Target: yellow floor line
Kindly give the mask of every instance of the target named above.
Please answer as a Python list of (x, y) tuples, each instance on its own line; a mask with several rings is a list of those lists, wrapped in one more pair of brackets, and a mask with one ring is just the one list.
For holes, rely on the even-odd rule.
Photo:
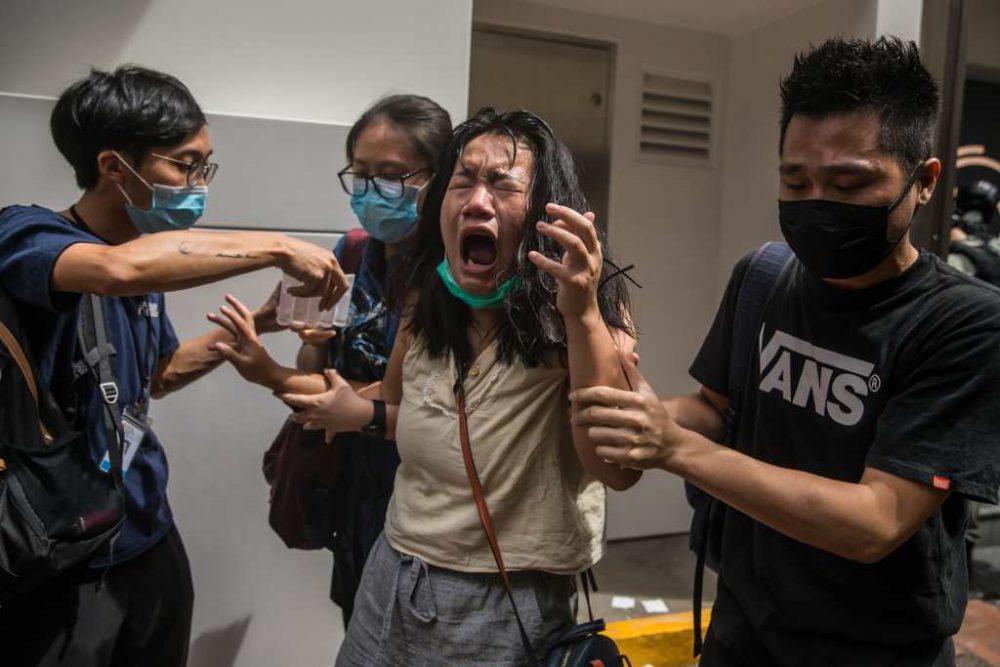
[[(697, 660), (693, 656), (693, 617), (691, 612), (680, 612), (607, 623), (606, 634), (615, 640), (619, 648), (630, 660), (634, 667), (678, 667), (697, 664)], [(711, 609), (707, 608), (702, 611), (703, 635), (710, 621)]]

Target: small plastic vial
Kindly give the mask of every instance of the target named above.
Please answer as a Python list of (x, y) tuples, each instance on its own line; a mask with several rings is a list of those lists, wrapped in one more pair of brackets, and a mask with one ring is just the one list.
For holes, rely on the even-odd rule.
[(347, 322), (355, 274), (347, 274), (348, 289), (331, 310), (319, 310), (320, 297), (296, 297), (288, 292), (289, 288), (300, 286), (302, 282), (287, 274), (283, 274), (277, 313), (277, 321), (279, 325), (300, 328), (320, 328), (343, 327)]

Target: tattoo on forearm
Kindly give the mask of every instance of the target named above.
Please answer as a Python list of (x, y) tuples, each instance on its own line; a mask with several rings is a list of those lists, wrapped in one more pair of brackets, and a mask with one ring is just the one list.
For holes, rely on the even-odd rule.
[[(260, 256), (248, 252), (226, 251), (216, 253), (215, 257), (234, 259), (256, 259)], [(184, 241), (179, 244), (178, 249), (179, 254), (187, 256), (194, 254), (194, 250), (190, 246), (188, 242)]]
[(216, 257), (224, 258), (239, 259), (255, 259), (259, 256), (250, 253), (230, 252), (220, 252), (216, 254)]

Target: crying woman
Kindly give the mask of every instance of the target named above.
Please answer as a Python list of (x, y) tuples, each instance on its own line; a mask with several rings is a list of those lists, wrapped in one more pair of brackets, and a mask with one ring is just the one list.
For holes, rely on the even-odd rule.
[[(458, 128), (430, 185), (417, 231), (390, 285), (391, 297), (402, 310), (402, 321), (383, 383), (358, 393), (334, 373), (327, 373), (331, 387), (325, 394), (282, 396), (295, 409), (297, 422), (329, 432), (382, 430), (397, 442), (401, 459), (384, 531), (366, 565), (352, 618), (336, 665), (465, 664), (525, 664), (530, 652), (539, 655), (576, 619), (575, 575), (594, 565), (604, 554), (605, 486), (621, 491), (635, 484), (641, 473), (602, 461), (585, 431), (571, 426), (568, 395), (573, 388), (596, 385), (627, 386), (616, 349), (634, 343), (623, 276), (605, 270), (605, 248), (583, 195), (569, 151), (541, 118), (524, 111), (502, 114), (486, 108)], [(510, 580), (516, 617), (478, 513), (463, 452), (463, 439), (478, 475)]]

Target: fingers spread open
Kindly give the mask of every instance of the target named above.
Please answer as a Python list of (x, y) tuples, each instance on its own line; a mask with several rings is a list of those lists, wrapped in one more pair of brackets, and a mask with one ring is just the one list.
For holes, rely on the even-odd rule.
[(594, 221), (595, 217), (589, 217), (576, 211), (571, 208), (554, 204), (548, 204), (546, 210), (548, 214), (565, 222), (579, 238), (581, 238), (589, 252), (594, 252), (599, 246), (599, 242)]
[(557, 261), (547, 257), (536, 251), (531, 251), (528, 255), (528, 259), (539, 268), (538, 269), (558, 280), (569, 279), (569, 272), (567, 268)]
[(221, 317), (214, 313), (208, 313), (206, 316), (209, 321), (224, 329), (236, 339), (238, 336), (238, 332), (233, 324), (226, 318)]
[(536, 227), (541, 234), (557, 242), (568, 252), (580, 257), (585, 257), (590, 251), (585, 242), (574, 229), (565, 229), (557, 225), (545, 222), (539, 222)]

